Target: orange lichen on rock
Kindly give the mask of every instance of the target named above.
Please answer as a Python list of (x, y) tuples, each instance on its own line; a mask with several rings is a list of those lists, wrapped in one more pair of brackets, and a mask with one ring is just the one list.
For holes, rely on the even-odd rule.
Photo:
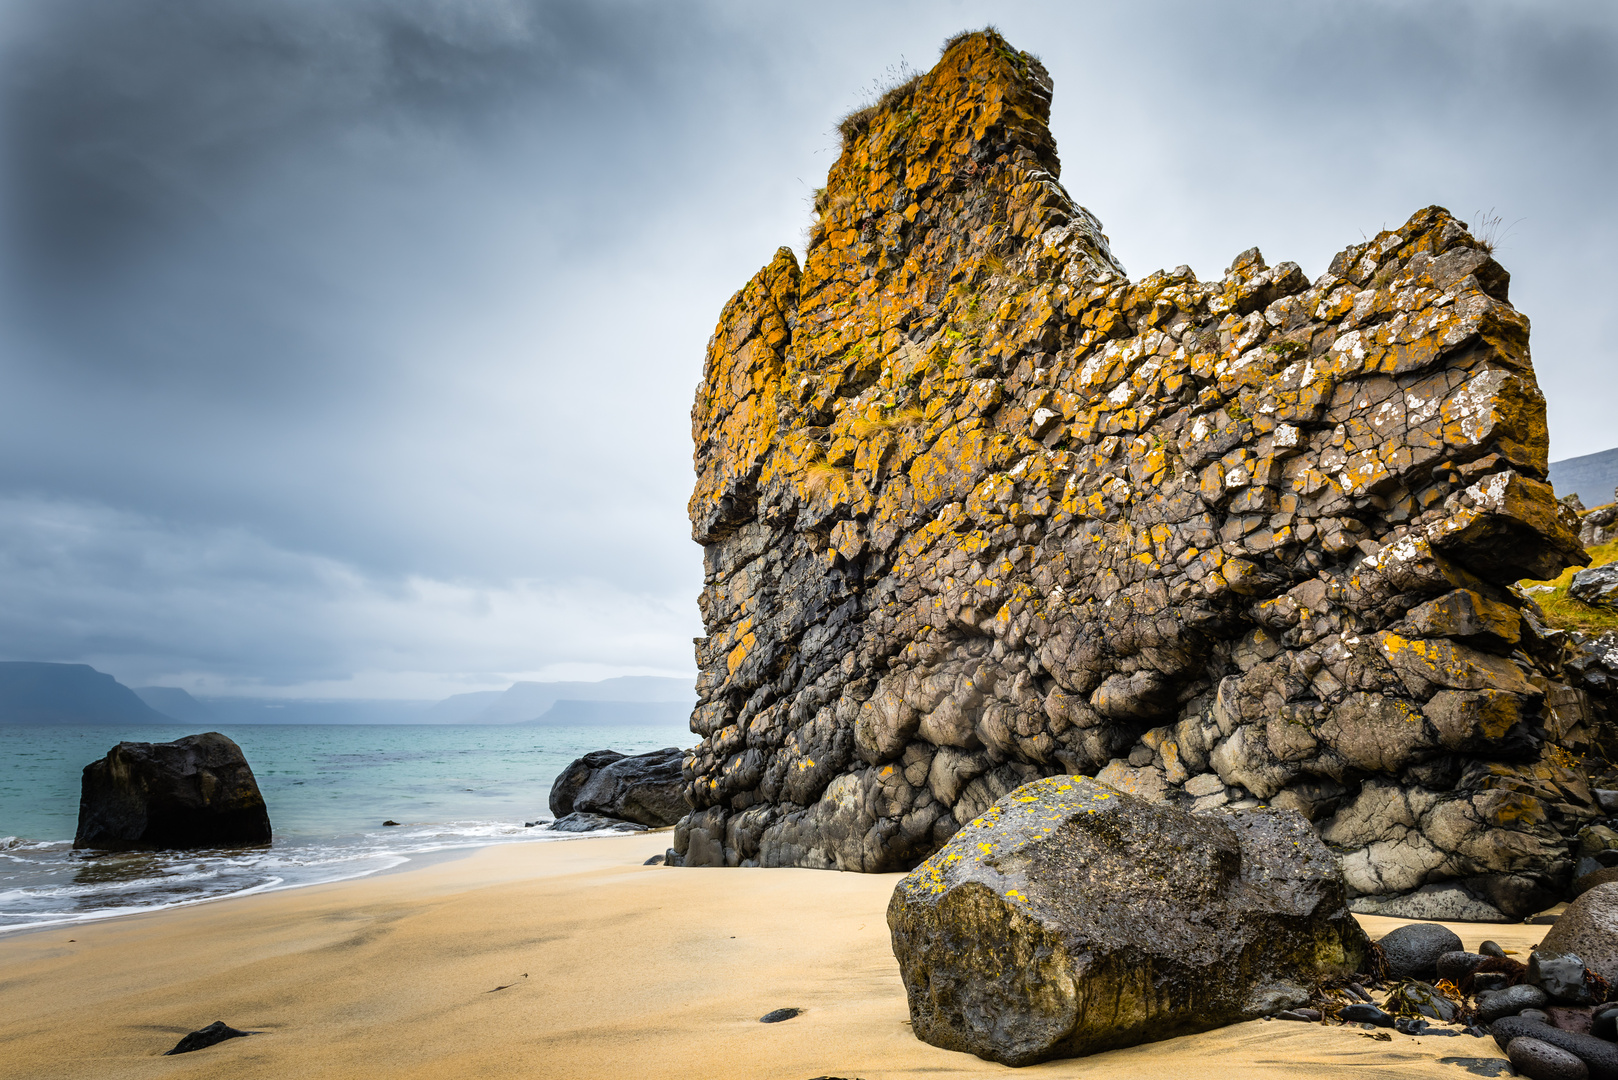
[(1508, 275), (1459, 221), (1437, 206), (1340, 253), (1318, 279), (1245, 251), (1219, 281), (1201, 282), (1185, 267), (1130, 281), (1094, 217), (1066, 195), (1047, 122), (1052, 84), (1040, 63), (988, 30), (953, 40), (936, 67), (846, 121), (802, 268), (785, 247), (724, 307), (692, 414), (697, 480), (689, 514), (706, 559), (696, 732), (703, 741), (686, 763), (693, 809), (675, 843), (686, 864), (798, 865), (882, 871), (914, 866), (1010, 789), (1054, 772), (1097, 774), (1138, 794), (1206, 810), (1268, 802), (1305, 812), (1342, 854), (1356, 902), (1394, 913), (1402, 896), (1514, 916), (1553, 895), (1571, 866), (1563, 836), (1598, 813), (1572, 771), (1546, 765), (1547, 746), (1586, 751), (1606, 729), (1602, 686), (1564, 668), (1570, 645), (1545, 628), (1511, 585), (1588, 561), (1545, 480), (1548, 439), (1523, 317), (1507, 302)]

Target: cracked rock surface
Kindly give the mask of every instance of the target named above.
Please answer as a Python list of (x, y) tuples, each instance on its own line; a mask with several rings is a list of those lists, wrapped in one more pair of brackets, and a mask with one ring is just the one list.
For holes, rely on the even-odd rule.
[(1576, 757), (1604, 739), (1617, 669), (1544, 623), (1513, 585), (1589, 561), (1545, 479), (1548, 431), (1528, 349), (1528, 321), (1508, 303), (1509, 275), (1462, 223), (1437, 206), (1340, 253), (1318, 279), (1244, 251), (1220, 280), (1199, 281), (1186, 266), (1132, 281), (1112, 255), (1098, 220), (1067, 195), (1047, 122), (1053, 86), (1040, 63), (989, 31), (954, 39), (935, 68), (847, 120), (803, 264), (785, 247), (723, 309), (692, 412), (697, 480), (689, 515), (705, 556), (695, 749), (683, 763), (690, 813), (677, 828), (675, 850), (687, 865), (801, 866), (884, 872), (914, 867), (1007, 792), (1044, 776), (1085, 773), (1139, 797), (1205, 813), (1271, 805), (1300, 811), (1340, 857), (1354, 908), (1433, 918), (1516, 918), (1558, 898), (1573, 868), (1566, 839), (1601, 815)]

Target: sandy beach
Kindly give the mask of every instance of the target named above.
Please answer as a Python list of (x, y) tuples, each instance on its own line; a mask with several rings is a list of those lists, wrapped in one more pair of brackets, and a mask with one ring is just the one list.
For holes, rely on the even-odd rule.
[[(498, 846), (381, 876), (0, 938), (0, 1078), (240, 1077), (542, 1078), (925, 1078), (1018, 1075), (1061, 1078), (1468, 1077), (1455, 1058), (1503, 1058), (1490, 1039), (1370, 1037), (1354, 1029), (1264, 1020), (1102, 1055), (1017, 1070), (929, 1046), (913, 1037), (883, 914), (897, 876), (790, 870), (671, 869), (641, 865), (669, 843), (666, 832), (559, 843)], [(264, 1033), (182, 1056), (161, 1056), (181, 1035), (216, 1020)], [(1488, 937), (1524, 952), (1544, 934), (1544, 926), (1453, 924), (1469, 949)], [(788, 1022), (761, 1025), (759, 1015), (788, 1005), (805, 1011)], [(1363, 918), (1373, 938), (1399, 924), (1397, 919)]]

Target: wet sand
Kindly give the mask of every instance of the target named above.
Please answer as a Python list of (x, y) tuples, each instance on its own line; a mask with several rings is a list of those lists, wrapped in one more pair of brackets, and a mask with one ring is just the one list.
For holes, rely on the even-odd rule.
[[(1117, 1052), (1015, 1070), (922, 1043), (912, 1033), (883, 915), (897, 876), (801, 870), (678, 870), (640, 865), (670, 842), (667, 832), (558, 843), (499, 846), (392, 874), (0, 938), (0, 1078), (418, 1078), (436, 1080), (504, 1077), (807, 1080), (812, 1077), (921, 1078), (1296, 1078), (1469, 1077), (1475, 1074), (1443, 1058), (1502, 1058), (1491, 1039), (1392, 1036), (1386, 1043), (1349, 1028), (1263, 1020)], [(186, 1055), (162, 1057), (183, 1034), (216, 1020), (264, 1033)], [(1524, 953), (1545, 934), (1545, 926), (1452, 924), (1469, 949), (1488, 937)], [(756, 1018), (782, 1006), (805, 1010), (797, 1019), (765, 1025)], [(1401, 921), (1363, 917), (1373, 938)]]

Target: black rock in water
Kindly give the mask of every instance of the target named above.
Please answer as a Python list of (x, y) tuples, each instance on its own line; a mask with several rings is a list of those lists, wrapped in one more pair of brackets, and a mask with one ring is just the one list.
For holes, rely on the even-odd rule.
[(554, 782), (548, 805), (559, 820), (578, 810), (620, 819), (655, 828), (672, 825), (691, 810), (683, 795), (682, 763), (685, 752), (674, 746), (638, 755), (626, 756), (610, 750), (595, 751), (573, 762)]
[(220, 1021), (216, 1021), (201, 1029), (188, 1033), (170, 1050), (165, 1052), (164, 1056), (176, 1055), (200, 1050), (232, 1038), (243, 1037), (261, 1033), (235, 1029)]
[(1412, 978), (1429, 981), (1437, 977), (1436, 965), (1439, 957), (1448, 952), (1461, 951), (1463, 947), (1460, 938), (1448, 928), (1436, 923), (1411, 923), (1394, 929), (1378, 941), (1390, 974), (1396, 978)]
[(120, 742), (102, 759), (84, 768), (75, 849), (126, 850), (264, 845), (271, 842), (271, 826), (264, 800), (239, 746), (222, 734), (209, 732), (165, 743)]

